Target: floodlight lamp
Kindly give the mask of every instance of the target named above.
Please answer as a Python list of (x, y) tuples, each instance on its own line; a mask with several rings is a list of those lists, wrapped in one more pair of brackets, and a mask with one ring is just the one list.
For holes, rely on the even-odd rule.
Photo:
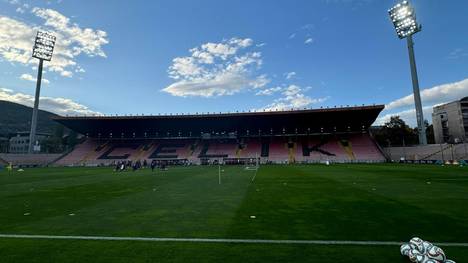
[(32, 57), (42, 60), (50, 61), (52, 57), (55, 44), (56, 38), (54, 35), (44, 32), (38, 31), (36, 36), (35, 43), (33, 49)]
[(388, 11), (393, 24), (396, 30), (398, 37), (402, 39), (411, 35), (421, 30), (421, 26), (417, 23), (415, 14), (414, 9), (408, 1), (403, 1), (393, 7)]

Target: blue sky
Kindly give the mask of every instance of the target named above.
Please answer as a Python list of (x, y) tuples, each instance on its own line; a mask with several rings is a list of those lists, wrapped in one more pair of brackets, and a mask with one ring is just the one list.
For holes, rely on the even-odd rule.
[[(0, 99), (31, 105), (34, 92), (37, 60), (30, 59), (30, 48), (35, 32), (40, 29), (54, 32), (58, 36), (56, 54), (51, 62), (46, 64), (41, 107), (62, 114), (144, 114), (288, 109), (310, 107), (314, 108), (338, 105), (387, 104), (387, 109), (380, 116), (378, 123), (385, 121), (391, 114), (399, 114), (411, 124), (415, 123), (411, 93), (412, 91), (406, 42), (398, 39), (386, 11), (397, 2), (390, 0), (243, 1), (51, 1), (0, 0)], [(414, 5), (423, 31), (415, 35), (416, 55), (426, 119), (431, 119), (430, 112), (433, 105), (451, 101), (468, 95), (468, 30), (467, 1), (415, 0)]]

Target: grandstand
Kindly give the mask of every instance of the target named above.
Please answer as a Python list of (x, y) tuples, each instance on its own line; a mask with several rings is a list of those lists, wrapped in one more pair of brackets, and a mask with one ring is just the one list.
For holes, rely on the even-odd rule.
[(367, 130), (383, 109), (383, 105), (282, 111), (181, 115), (135, 116), (105, 116), (55, 117), (56, 121), (86, 136), (86, 140), (72, 151), (56, 162), (57, 165), (109, 165), (118, 161), (153, 159), (188, 164), (205, 164), (220, 160), (237, 163), (243, 162), (259, 157), (263, 163), (312, 163), (328, 161), (337, 162), (382, 162), (386, 159)]

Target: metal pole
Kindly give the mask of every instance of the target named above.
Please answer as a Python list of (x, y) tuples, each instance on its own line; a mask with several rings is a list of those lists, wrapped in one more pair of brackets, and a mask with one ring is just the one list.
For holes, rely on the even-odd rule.
[(442, 160), (444, 164), (445, 162), (444, 154), (444, 150), (441, 143), (440, 145), (442, 156)]
[(29, 140), (29, 147), (28, 151), (29, 153), (33, 153), (33, 149), (36, 138), (37, 119), (39, 102), (40, 94), (41, 83), (43, 66), (43, 60), (41, 59), (40, 58), (39, 63), (37, 79), (35, 97), (34, 105), (31, 123), (30, 137)]
[(219, 160), (218, 161), (218, 180), (219, 186), (221, 183), (221, 168)]
[(427, 143), (426, 131), (424, 125), (424, 119), (421, 100), (419, 86), (417, 71), (414, 52), (414, 45), (412, 35), (410, 35), (406, 38), (408, 47), (410, 64), (411, 70), (413, 89), (414, 98), (416, 111), (416, 116), (418, 127), (419, 143), (422, 145), (426, 145)]
[(406, 146), (404, 138), (404, 137), (403, 135), (402, 140), (403, 151), (404, 157), (404, 161), (406, 164), (407, 160), (406, 151)]

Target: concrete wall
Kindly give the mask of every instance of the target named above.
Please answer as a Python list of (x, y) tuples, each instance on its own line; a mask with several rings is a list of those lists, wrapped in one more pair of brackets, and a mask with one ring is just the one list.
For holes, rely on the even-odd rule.
[(402, 159), (409, 160), (464, 160), (468, 159), (468, 143), (463, 144), (432, 144), (423, 146), (401, 147), (388, 147), (383, 149), (386, 154), (391, 158), (391, 160), (397, 161)]
[(0, 159), (1, 159), (8, 163), (12, 163), (13, 165), (36, 166), (44, 166), (49, 164), (63, 155), (61, 154), (1, 154), (0, 152)]

